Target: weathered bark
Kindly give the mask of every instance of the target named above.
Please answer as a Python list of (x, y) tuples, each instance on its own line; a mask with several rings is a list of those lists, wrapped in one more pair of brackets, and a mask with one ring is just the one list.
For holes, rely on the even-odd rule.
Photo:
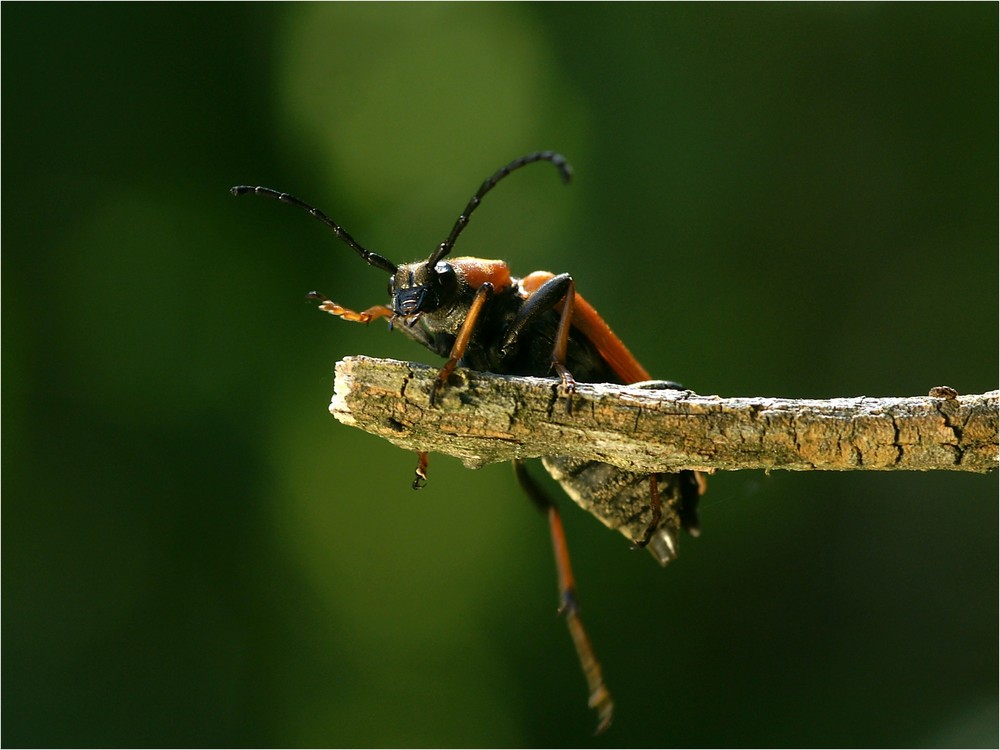
[(498, 461), (556, 455), (599, 461), (637, 472), (674, 472), (682, 469), (893, 470), (949, 470), (988, 472), (998, 466), (998, 391), (965, 397), (944, 386), (931, 389), (931, 395), (905, 398), (843, 398), (823, 400), (702, 396), (686, 391), (600, 384), (578, 384), (570, 412), (555, 379), (507, 377), (458, 369), (431, 409), (428, 395), (438, 370), (423, 365), (353, 356), (337, 363), (334, 395), (330, 408), (336, 419), (385, 438), (408, 450), (438, 452), (458, 456), (471, 468)]

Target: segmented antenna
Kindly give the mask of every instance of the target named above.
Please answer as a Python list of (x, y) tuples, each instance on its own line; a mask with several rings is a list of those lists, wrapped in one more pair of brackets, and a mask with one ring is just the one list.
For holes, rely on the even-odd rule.
[(500, 169), (483, 183), (458, 218), (447, 239), (438, 246), (428, 259), (427, 263), (433, 267), (439, 261), (450, 253), (458, 237), (468, 223), (470, 215), (478, 206), (484, 196), (501, 180), (517, 169), (538, 161), (549, 161), (558, 169), (563, 182), (568, 183), (572, 176), (572, 168), (562, 155), (553, 151), (542, 151), (529, 154), (513, 161)]
[(367, 250), (363, 247), (345, 230), (318, 209), (291, 195), (261, 186), (253, 186), (241, 185), (232, 187), (230, 191), (234, 196), (238, 196), (250, 193), (267, 197), (302, 208), (333, 231), (335, 235), (356, 252), (369, 264), (391, 274), (395, 274), (398, 266), (382, 256)]

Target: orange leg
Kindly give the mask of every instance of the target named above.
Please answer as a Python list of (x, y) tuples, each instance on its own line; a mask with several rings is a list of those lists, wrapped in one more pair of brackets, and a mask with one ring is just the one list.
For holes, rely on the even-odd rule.
[[(354, 311), (343, 307), (318, 292), (310, 292), (307, 296), (311, 299), (319, 301), (319, 309), (348, 321), (366, 324), (377, 318), (394, 316), (392, 309), (383, 305), (377, 305), (360, 312)], [(414, 478), (412, 485), (413, 489), (421, 489), (427, 481), (428, 457), (427, 452), (420, 452)]]
[(614, 705), (610, 693), (604, 683), (601, 667), (595, 655), (588, 636), (580, 619), (575, 594), (575, 583), (570, 564), (568, 549), (560, 516), (555, 505), (550, 505), (547, 511), (559, 580), (560, 597), (561, 601), (560, 613), (565, 615), (567, 624), (583, 671), (590, 691), (588, 705), (598, 711), (599, 722), (596, 733), (600, 734), (609, 727), (613, 717)]
[(575, 591), (575, 580), (572, 572), (565, 534), (557, 508), (526, 471), (522, 460), (515, 460), (514, 465), (515, 475), (522, 488), (533, 502), (547, 514), (557, 570), (560, 596), (559, 613), (565, 615), (568, 628), (590, 691), (588, 705), (597, 710), (599, 721), (596, 733), (600, 734), (610, 726), (613, 716), (614, 703), (603, 680), (602, 669), (580, 618)]
[(307, 295), (310, 299), (320, 300), (319, 309), (351, 322), (357, 322), (366, 324), (377, 318), (393, 316), (393, 311), (385, 305), (377, 305), (360, 312), (354, 311), (343, 307), (317, 292), (312, 292)]
[(566, 365), (566, 359), (570, 330), (575, 321), (576, 295), (574, 282), (568, 274), (553, 275), (547, 272), (534, 272), (522, 280), (522, 290), (525, 295), (525, 301), (520, 311), (507, 330), (501, 343), (501, 355), (541, 316), (562, 303), (562, 308), (551, 357), (551, 366), (561, 379), (561, 390), (567, 397), (567, 413), (572, 411), (572, 397), (577, 384)]
[[(632, 383), (650, 380), (650, 375), (634, 357), (592, 306), (574, 290), (573, 317), (573, 325), (595, 346), (602, 357), (618, 375), (623, 383)], [(523, 278), (520, 284), (529, 298), (555, 277), (551, 272), (536, 271)]]
[(572, 411), (572, 399), (577, 383), (565, 365), (569, 334), (572, 322), (575, 303), (575, 284), (570, 280), (565, 297), (559, 325), (557, 330), (552, 358), (552, 367), (561, 378), (563, 394), (567, 396), (567, 413)]
[(479, 316), (488, 300), (492, 297), (494, 287), (492, 283), (486, 282), (479, 287), (453, 344), (449, 358), (440, 371), (437, 378), (432, 386), (430, 396), (430, 405), (434, 407), (439, 389), (445, 384), (464, 354), (470, 340)]

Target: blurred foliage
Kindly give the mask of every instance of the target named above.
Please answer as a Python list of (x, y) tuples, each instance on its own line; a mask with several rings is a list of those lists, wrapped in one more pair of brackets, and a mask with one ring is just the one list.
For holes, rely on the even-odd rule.
[(332, 320), (301, 301), (315, 287), (350, 307), (384, 301), (384, 279), (302, 214), (258, 199), (232, 200), (226, 188), (245, 181), (289, 190), (325, 209), (362, 242), (398, 262), (424, 256), (442, 238), (478, 183), (506, 160), (541, 147), (563, 150), (578, 176), (566, 190), (545, 168), (529, 168), (492, 194), (459, 244), (459, 253), (508, 259), (516, 272), (566, 269), (651, 371), (710, 394), (791, 396), (914, 395), (944, 383), (966, 393), (997, 388), (997, 6), (993, 4), (674, 5), (6, 4), (2, 7), (3, 153), (3, 745), (13, 746), (995, 746), (997, 742), (997, 481), (995, 476), (749, 473), (713, 476), (702, 514), (704, 532), (666, 572), (575, 508), (565, 514), (585, 615), (619, 708), (615, 727), (593, 740), (583, 684), (557, 606), (546, 525), (519, 494), (505, 466), (470, 473), (449, 458), (434, 458), (430, 486), (417, 496), (408, 489), (413, 459), (327, 415), (333, 361), (354, 352), (434, 361), (400, 336)]

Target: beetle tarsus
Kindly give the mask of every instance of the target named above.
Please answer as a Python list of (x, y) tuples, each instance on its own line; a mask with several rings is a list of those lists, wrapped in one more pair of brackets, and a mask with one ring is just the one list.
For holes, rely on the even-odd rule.
[(447, 379), (450, 375), (450, 371), (446, 373), (443, 368), (437, 379), (435, 379), (431, 386), (429, 396), (429, 406), (432, 408), (436, 408), (439, 403), (439, 395), (441, 390), (444, 386)]
[(367, 324), (375, 319), (392, 315), (392, 311), (384, 305), (375, 305), (363, 311), (359, 312), (345, 308), (331, 300), (321, 293), (316, 291), (311, 291), (306, 294), (306, 300), (319, 302), (318, 309), (350, 322), (355, 322)]
[(572, 609), (566, 613), (567, 625), (577, 650), (590, 692), (587, 705), (598, 712), (598, 725), (594, 734), (600, 734), (607, 730), (613, 719), (614, 702), (609, 691), (604, 682), (601, 667), (593, 653), (589, 640), (576, 610)]
[(566, 410), (567, 414), (572, 414), (572, 409), (573, 397), (576, 391), (576, 381), (570, 372), (560, 361), (553, 360), (553, 368), (560, 378), (561, 382), (559, 388), (560, 392), (566, 399)]
[(428, 476), (428, 452), (419, 452), (417, 465), (414, 471), (415, 476), (411, 486), (415, 490), (422, 489), (426, 484)]

